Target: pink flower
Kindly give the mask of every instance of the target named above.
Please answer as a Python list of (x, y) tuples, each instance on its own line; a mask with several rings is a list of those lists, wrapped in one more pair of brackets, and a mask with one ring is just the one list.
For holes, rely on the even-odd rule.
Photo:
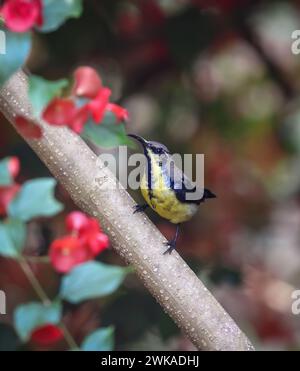
[(66, 226), (66, 230), (69, 232), (73, 232), (75, 231), (77, 232), (88, 225), (89, 219), (87, 215), (79, 211), (74, 211), (70, 213), (69, 213), (65, 221)]
[(111, 91), (108, 87), (103, 87), (101, 79), (96, 70), (90, 67), (84, 67), (79, 67), (74, 74), (74, 80), (75, 80), (71, 96), (67, 98), (54, 98), (45, 109), (42, 116), (45, 121), (51, 125), (66, 126), (75, 132), (79, 134), (83, 131), (85, 125), (91, 117), (95, 124), (100, 124), (102, 121), (106, 112), (111, 112), (116, 116), (117, 122), (123, 122), (128, 120), (128, 114), (127, 110), (116, 104), (108, 102), (111, 95)]
[(95, 257), (109, 246), (109, 238), (102, 230), (97, 219), (88, 217), (87, 215), (79, 211), (74, 211), (69, 214), (66, 218), (66, 227), (67, 231), (74, 233), (78, 238), (80, 240), (81, 244), (85, 246), (93, 257)]
[(53, 266), (58, 272), (63, 273), (67, 273), (75, 266), (86, 261), (90, 260), (92, 256), (90, 252), (82, 243), (77, 237), (70, 236), (66, 236), (59, 239), (54, 240), (50, 247), (50, 251), (49, 253), (51, 262)]
[(83, 131), (84, 127), (90, 116), (90, 114), (87, 106), (84, 106), (80, 108), (77, 108), (75, 113), (68, 123), (69, 128), (75, 132), (75, 133), (79, 134)]
[(124, 122), (128, 121), (129, 117), (128, 111), (124, 108), (118, 105), (113, 103), (109, 103), (106, 107), (106, 110), (112, 112), (116, 117), (118, 122)]
[(6, 0), (2, 8), (1, 9), (1, 13), (4, 19), (6, 25), (11, 31), (16, 32), (25, 32), (29, 30), (35, 26), (41, 26), (43, 22), (42, 11), (42, 4), (41, 0)]
[(89, 109), (96, 124), (99, 124), (102, 120), (104, 116), (106, 109), (107, 106), (109, 102), (109, 98), (111, 94), (111, 90), (108, 88), (102, 88), (98, 93), (96, 97), (88, 103), (88, 109)]
[(101, 229), (98, 221), (94, 218), (89, 218), (88, 223), (81, 228), (78, 235), (80, 240), (82, 244), (86, 246), (94, 257), (101, 253), (103, 251), (108, 248), (109, 244), (109, 239), (107, 235), (103, 233)]
[(8, 169), (10, 174), (12, 178), (16, 178), (18, 175), (20, 171), (20, 162), (18, 158), (19, 157), (14, 156), (12, 157), (10, 157), (8, 164)]
[(87, 215), (79, 211), (74, 211), (67, 216), (65, 221), (66, 229), (70, 234), (70, 235), (57, 239), (51, 244), (49, 252), (50, 259), (53, 266), (59, 273), (67, 273), (77, 265), (90, 260), (94, 258), (109, 246), (109, 238), (101, 229), (99, 223), (96, 219), (88, 217)]
[(74, 79), (75, 81), (73, 89), (73, 94), (79, 97), (84, 97), (92, 99), (96, 97), (98, 93), (102, 88), (102, 82), (96, 70), (92, 68), (87, 66), (83, 66), (76, 69), (74, 73)]
[(56, 98), (52, 100), (43, 113), (43, 119), (51, 125), (58, 126), (63, 126), (68, 125), (68, 123), (72, 121), (77, 111), (75, 104), (71, 99)]

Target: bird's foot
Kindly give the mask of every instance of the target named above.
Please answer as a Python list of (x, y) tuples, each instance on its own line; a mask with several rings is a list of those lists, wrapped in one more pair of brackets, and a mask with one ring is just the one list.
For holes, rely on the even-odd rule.
[(168, 242), (163, 243), (165, 244), (163, 245), (168, 246), (168, 249), (162, 254), (164, 255), (173, 253), (171, 252), (176, 249), (176, 240), (172, 240)]
[(134, 206), (134, 210), (133, 214), (138, 213), (145, 211), (145, 210), (148, 206), (147, 204), (141, 205), (138, 204)]

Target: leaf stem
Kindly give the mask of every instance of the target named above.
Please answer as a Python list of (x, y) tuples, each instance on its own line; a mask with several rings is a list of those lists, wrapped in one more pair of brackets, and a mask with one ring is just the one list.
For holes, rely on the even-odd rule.
[(71, 350), (80, 350), (79, 346), (77, 344), (72, 335), (66, 326), (62, 321), (60, 324), (60, 327), (64, 335), (64, 337), (69, 346)]
[(23, 256), (26, 261), (34, 263), (44, 263), (46, 264), (50, 262), (50, 260), (48, 256)]
[(42, 287), (33, 272), (29, 264), (24, 257), (20, 257), (19, 262), (22, 269), (31, 284), (37, 295), (45, 306), (49, 306), (51, 305), (51, 301)]
[[(26, 259), (28, 258), (26, 257), (20, 256), (19, 259), (19, 263), (22, 269), (37, 295), (45, 307), (46, 306), (51, 306), (52, 302), (44, 290), (31, 268), (30, 265)], [(60, 325), (61, 330), (63, 331), (64, 337), (70, 349), (76, 349), (78, 350), (79, 348), (76, 342), (70, 332), (67, 328), (63, 322), (61, 322)]]

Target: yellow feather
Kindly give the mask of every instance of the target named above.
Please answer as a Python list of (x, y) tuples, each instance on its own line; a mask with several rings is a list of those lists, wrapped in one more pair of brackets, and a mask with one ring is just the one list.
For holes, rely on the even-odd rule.
[(153, 152), (147, 151), (151, 161), (152, 185), (152, 197), (150, 200), (146, 171), (142, 178), (140, 186), (142, 195), (149, 206), (162, 217), (175, 224), (187, 221), (194, 215), (197, 210), (197, 205), (183, 203), (178, 200), (174, 191), (165, 183), (159, 163), (159, 156), (152, 153)]

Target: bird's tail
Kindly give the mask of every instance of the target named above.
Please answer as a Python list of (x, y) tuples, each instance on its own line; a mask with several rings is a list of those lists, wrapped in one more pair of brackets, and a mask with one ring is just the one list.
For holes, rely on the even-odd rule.
[(208, 189), (204, 189), (203, 197), (196, 203), (199, 204), (203, 202), (205, 202), (206, 199), (210, 199), (218, 197), (217, 196), (209, 190)]
[(204, 189), (204, 191), (203, 198), (206, 199), (216, 198), (217, 196), (209, 190), (208, 189)]

